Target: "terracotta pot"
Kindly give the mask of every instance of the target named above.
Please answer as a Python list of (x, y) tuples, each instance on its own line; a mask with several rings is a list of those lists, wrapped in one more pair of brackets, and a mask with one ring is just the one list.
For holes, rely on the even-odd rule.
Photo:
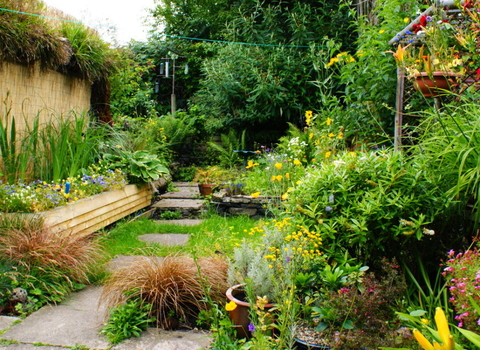
[(212, 194), (213, 192), (213, 190), (216, 185), (217, 184), (204, 184), (200, 183), (199, 185), (198, 183), (199, 191), (201, 196), (207, 196)]
[[(228, 300), (234, 302), (238, 306), (233, 310), (229, 312), (229, 316), (237, 332), (237, 336), (239, 339), (250, 338), (252, 333), (248, 330), (248, 325), (250, 324), (250, 320), (249, 316), (250, 304), (244, 300), (246, 300), (246, 293), (243, 288), (246, 284), (241, 284), (230, 287), (227, 291), (226, 294)], [(265, 310), (271, 308), (275, 305), (271, 304), (265, 304)]]
[(433, 72), (429, 77), (429, 73), (424, 72), (417, 74), (414, 78), (414, 88), (418, 91), (422, 93), (426, 97), (436, 97), (442, 94), (445, 94), (445, 90), (452, 91), (453, 87), (455, 86), (457, 81), (461, 76), (460, 74), (449, 72)]

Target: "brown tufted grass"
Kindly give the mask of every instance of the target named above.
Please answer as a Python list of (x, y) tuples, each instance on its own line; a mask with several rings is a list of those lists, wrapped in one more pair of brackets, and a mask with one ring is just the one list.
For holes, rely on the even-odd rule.
[[(142, 257), (127, 267), (119, 270), (113, 274), (106, 283), (100, 300), (110, 309), (124, 302), (130, 298), (138, 298), (144, 302), (152, 305), (150, 316), (156, 317), (158, 327), (166, 329), (176, 328), (181, 321), (188, 325), (192, 325), (200, 310), (205, 310), (209, 306), (205, 300), (204, 290), (209, 290), (211, 298), (216, 301), (224, 300), (227, 287), (226, 280), (227, 265), (223, 260), (212, 258), (202, 258), (197, 261), (198, 266), (192, 258), (184, 256), (170, 256), (162, 259), (155, 257)], [(206, 286), (202, 287), (199, 271), (204, 282)]]
[(28, 272), (33, 268), (38, 267), (44, 270), (56, 271), (77, 282), (88, 283), (88, 274), (94, 268), (94, 264), (100, 260), (99, 247), (91, 239), (78, 237), (63, 233), (58, 233), (46, 227), (27, 226), (21, 229), (10, 228), (0, 236), (0, 258), (6, 259), (15, 265), (24, 267)]

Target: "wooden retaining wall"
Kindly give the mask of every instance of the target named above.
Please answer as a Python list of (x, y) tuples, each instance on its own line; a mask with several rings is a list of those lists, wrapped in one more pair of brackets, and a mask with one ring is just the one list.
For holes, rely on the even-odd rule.
[(45, 225), (66, 234), (72, 234), (82, 236), (87, 236), (133, 213), (150, 205), (151, 204), (153, 192), (152, 187), (147, 184), (140, 187), (136, 185), (128, 185), (122, 189), (101, 193), (55, 209), (37, 214), (44, 217), (45, 221)]

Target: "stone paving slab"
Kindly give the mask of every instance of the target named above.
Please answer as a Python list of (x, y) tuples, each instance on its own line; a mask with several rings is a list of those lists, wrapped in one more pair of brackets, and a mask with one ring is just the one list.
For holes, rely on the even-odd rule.
[(194, 330), (190, 331), (168, 331), (151, 328), (145, 331), (140, 338), (131, 338), (113, 347), (112, 350), (191, 350), (206, 349), (211, 342), (211, 339), (208, 332)]
[(167, 192), (158, 196), (161, 198), (196, 198), (200, 195), (199, 191), (198, 186), (193, 187), (191, 186), (180, 186), (182, 187), (177, 187), (176, 191)]
[[(132, 256), (122, 255), (118, 255), (113, 259), (109, 262), (108, 270), (113, 271), (117, 269), (121, 269), (125, 268), (142, 259), (147, 258), (143, 256)], [(153, 258), (158, 260), (159, 262), (163, 262), (164, 257), (150, 257), (148, 258)]]
[(198, 210), (202, 209), (203, 205), (204, 205), (204, 201), (199, 199), (172, 199), (168, 198), (159, 201), (151, 205), (154, 208), (162, 209), (164, 210), (169, 209), (173, 210), (178, 209), (189, 209)]
[(0, 350), (62, 350), (71, 349), (69, 348), (53, 346), (41, 346), (37, 344), (36, 345), (30, 344), (20, 343), (16, 343), (18, 344), (0, 345)]
[(204, 221), (200, 219), (176, 219), (174, 220), (156, 220), (157, 223), (164, 224), (170, 224), (188, 226), (193, 226), (201, 224)]
[(176, 246), (180, 245), (181, 246), (186, 244), (191, 234), (181, 234), (159, 233), (154, 233), (152, 234), (147, 234), (138, 236), (138, 240), (139, 239), (146, 242), (156, 243), (167, 246)]
[(14, 325), (1, 336), (1, 338), (31, 344), (38, 343), (47, 344), (53, 346), (74, 346), (77, 344), (84, 345), (92, 349), (99, 349), (103, 350), (109, 348), (109, 342), (98, 333), (102, 326), (106, 312), (105, 308), (101, 307), (98, 302), (102, 291), (102, 287), (94, 286), (90, 286), (81, 291), (74, 293), (71, 297), (61, 304), (54, 306), (47, 305), (30, 315), (20, 323)]

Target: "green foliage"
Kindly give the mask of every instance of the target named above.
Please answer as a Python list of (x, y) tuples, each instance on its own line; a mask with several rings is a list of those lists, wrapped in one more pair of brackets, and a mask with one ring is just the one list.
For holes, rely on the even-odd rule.
[(226, 168), (232, 168), (240, 163), (242, 159), (241, 159), (237, 151), (244, 151), (246, 147), (245, 140), (245, 130), (241, 133), (240, 137), (237, 137), (237, 133), (231, 128), (227, 134), (221, 134), (221, 143), (213, 142), (208, 142), (208, 145), (218, 153), (219, 165)]
[(344, 153), (311, 171), (309, 176), (303, 179), (303, 183), (290, 192), (290, 199), (286, 205), (286, 214), (293, 216), (296, 222), (320, 233), (323, 241), (323, 248), (329, 257), (337, 256), (347, 249), (352, 255), (366, 262), (378, 255), (393, 257), (407, 247), (413, 236), (419, 240), (425, 235), (430, 235), (435, 232), (426, 227), (445, 210), (447, 199), (445, 195), (438, 187), (438, 178), (431, 177), (424, 167), (400, 153), (386, 152), (376, 154), (372, 152), (358, 154)]
[(161, 160), (157, 156), (146, 151), (139, 151), (133, 152), (120, 150), (115, 154), (104, 154), (103, 157), (102, 164), (109, 168), (120, 169), (125, 173), (126, 173), (131, 183), (147, 183), (158, 179), (162, 176), (168, 174), (169, 170), (163, 165)]
[(106, 80), (113, 72), (115, 68), (115, 60), (112, 52), (109, 47), (108, 43), (105, 42), (89, 28), (75, 23), (63, 22), (62, 26), (59, 30), (59, 33), (66, 38), (70, 43), (73, 56), (69, 63), (63, 68), (71, 74), (78, 75), (92, 82)]
[[(478, 118), (479, 108), (477, 103), (471, 100), (468, 94), (460, 98), (460, 102), (449, 104), (441, 111), (431, 110), (424, 113), (426, 117), (418, 130), (422, 135), (417, 149), (425, 158), (425, 162), (432, 162), (432, 172), (439, 172), (445, 179), (446, 189), (450, 198), (460, 203), (464, 209), (466, 204), (471, 205), (473, 210), (471, 212), (475, 225), (478, 225), (480, 214), (480, 186), (478, 181), (480, 174), (480, 161), (479, 154), (480, 140), (478, 133), (480, 122)], [(470, 227), (471, 233), (476, 227)], [(469, 214), (468, 210), (463, 213)]]
[(350, 52), (356, 59), (342, 66), (339, 76), (341, 82), (345, 87), (342, 99), (346, 106), (343, 112), (338, 114), (339, 123), (348, 131), (347, 137), (355, 142), (359, 140), (374, 143), (385, 142), (386, 136), (392, 133), (393, 127), (396, 86), (396, 65), (392, 55), (385, 52), (392, 49), (388, 44), (389, 40), (405, 26), (404, 19), (416, 11), (412, 8), (417, 6), (414, 1), (402, 0), (387, 1), (383, 0), (376, 4), (375, 13), (378, 19), (377, 24), (372, 23), (369, 18), (358, 18), (358, 35), (356, 52)]
[(166, 220), (179, 219), (183, 216), (182, 215), (181, 211), (177, 210), (175, 211), (165, 211), (160, 214), (160, 218)]
[(113, 116), (117, 118), (122, 116), (139, 117), (143, 117), (151, 113), (155, 108), (156, 103), (152, 85), (150, 81), (145, 81), (145, 77), (154, 69), (153, 61), (149, 59), (141, 62), (137, 61), (133, 51), (125, 49), (118, 49), (117, 52), (119, 56), (117, 69), (110, 79), (111, 87), (111, 104)]
[(99, 156), (98, 151), (99, 143), (105, 138), (107, 126), (100, 126), (90, 121), (86, 115), (78, 115), (74, 113), (56, 118), (41, 125), (39, 115), (35, 117), (31, 123), (25, 123), (26, 129), (24, 133), (20, 133), (17, 129), (17, 122), (15, 117), (10, 115), (10, 111), (7, 108), (5, 116), (0, 123), (0, 153), (2, 157), (1, 172), (6, 182), (12, 184), (20, 180), (27, 181), (41, 179), (48, 182), (63, 179), (73, 176), (81, 175), (86, 168), (97, 161)]
[(117, 344), (128, 338), (135, 337), (139, 337), (142, 333), (155, 319), (149, 316), (151, 308), (151, 304), (145, 304), (140, 300), (129, 299), (126, 303), (118, 306), (111, 310), (109, 319), (100, 332), (113, 344)]

